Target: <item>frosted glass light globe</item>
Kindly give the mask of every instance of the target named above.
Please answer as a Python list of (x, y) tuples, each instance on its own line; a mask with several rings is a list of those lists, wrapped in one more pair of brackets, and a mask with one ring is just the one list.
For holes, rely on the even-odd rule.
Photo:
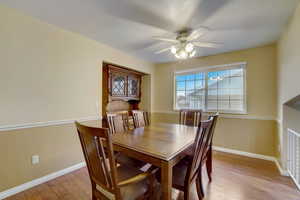
[(185, 47), (186, 52), (192, 52), (194, 48), (194, 45), (191, 43), (187, 43)]
[(182, 50), (179, 52), (179, 57), (182, 59), (186, 59), (188, 55), (186, 51)]
[(174, 54), (176, 54), (177, 50), (175, 46), (172, 46), (171, 48), (171, 52)]

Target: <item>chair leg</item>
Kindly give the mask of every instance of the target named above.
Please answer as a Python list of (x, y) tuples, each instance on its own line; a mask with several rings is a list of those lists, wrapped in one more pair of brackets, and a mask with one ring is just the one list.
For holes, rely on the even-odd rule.
[(197, 178), (196, 179), (196, 185), (198, 197), (200, 200), (204, 197), (204, 193), (202, 179), (202, 171), (200, 170)]
[(152, 174), (150, 175), (149, 180), (149, 184), (148, 191), (148, 195), (147, 199), (152, 200), (157, 198), (156, 196), (158, 191), (155, 190), (158, 188), (156, 176), (157, 171), (158, 173), (159, 168), (152, 166), (146, 171)]
[(93, 182), (91, 183), (92, 187), (92, 200), (98, 200), (95, 193), (96, 188), (96, 184)]
[(96, 196), (93, 194), (92, 199), (93, 200), (98, 200)]
[(149, 179), (150, 179), (148, 189), (146, 196), (148, 196), (145, 198), (149, 200), (153, 199), (154, 195), (154, 189), (155, 179), (154, 175), (151, 175)]
[(190, 188), (188, 187), (186, 187), (184, 191), (184, 200), (190, 200)]
[(210, 183), (212, 180), (211, 174), (212, 172), (212, 149), (210, 146), (210, 149), (209, 149), (206, 161), (206, 167), (209, 180)]

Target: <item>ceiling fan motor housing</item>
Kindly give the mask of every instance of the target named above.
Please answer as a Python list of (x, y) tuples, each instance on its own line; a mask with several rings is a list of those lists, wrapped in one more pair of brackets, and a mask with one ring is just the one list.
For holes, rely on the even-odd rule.
[(180, 41), (181, 42), (186, 42), (188, 37), (191, 33), (192, 31), (190, 29), (186, 29), (178, 32), (178, 37), (177, 35), (176, 40)]

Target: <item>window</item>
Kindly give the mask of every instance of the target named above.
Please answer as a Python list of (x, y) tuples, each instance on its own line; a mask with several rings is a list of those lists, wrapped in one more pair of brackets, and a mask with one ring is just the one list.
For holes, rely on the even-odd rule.
[(217, 66), (185, 71), (176, 71), (174, 81), (175, 85), (174, 104), (175, 109), (201, 109), (208, 112), (218, 111), (225, 113), (246, 113), (246, 89), (245, 85), (246, 71), (245, 69), (246, 63), (237, 63), (223, 66)]

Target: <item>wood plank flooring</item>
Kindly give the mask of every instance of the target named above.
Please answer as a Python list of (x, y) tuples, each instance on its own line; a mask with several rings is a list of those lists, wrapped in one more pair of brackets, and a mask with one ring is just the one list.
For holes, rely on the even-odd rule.
[[(213, 161), (213, 180), (209, 185), (206, 174), (204, 176), (204, 182), (205, 196), (204, 200), (300, 200), (300, 193), (296, 188), (294, 184), (290, 178), (281, 176), (273, 162), (239, 156), (217, 152), (214, 152)], [(91, 199), (91, 189), (88, 175), (86, 167), (68, 174), (8, 198), (5, 200), (87, 200)], [(182, 193), (174, 190), (173, 195), (173, 199), (180, 200), (184, 199)], [(196, 193), (196, 189), (193, 188), (193, 194), (191, 199), (198, 199)]]

